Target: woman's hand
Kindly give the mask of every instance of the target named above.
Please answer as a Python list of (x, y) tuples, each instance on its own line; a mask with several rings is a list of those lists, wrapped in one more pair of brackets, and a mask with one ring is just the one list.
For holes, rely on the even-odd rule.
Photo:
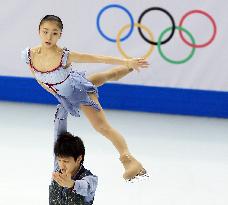
[(148, 60), (147, 62), (144, 58), (133, 58), (131, 59), (126, 59), (126, 65), (128, 68), (132, 68), (138, 71), (139, 73), (140, 69), (141, 68), (148, 68), (149, 66)]

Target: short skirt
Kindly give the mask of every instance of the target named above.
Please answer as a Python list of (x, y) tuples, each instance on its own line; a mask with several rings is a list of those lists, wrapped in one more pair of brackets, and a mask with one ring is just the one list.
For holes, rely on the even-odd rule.
[(80, 104), (85, 105), (93, 107), (95, 110), (99, 111), (100, 109), (99, 105), (92, 100), (89, 95), (89, 93), (94, 93), (98, 98), (98, 90), (96, 86), (85, 77), (85, 72), (81, 72), (73, 70), (71, 70), (69, 74), (69, 77), (62, 83), (54, 86), (54, 87), (56, 91), (57, 92), (55, 96), (57, 99), (65, 109), (65, 110), (73, 116), (79, 117), (81, 115), (79, 114)]

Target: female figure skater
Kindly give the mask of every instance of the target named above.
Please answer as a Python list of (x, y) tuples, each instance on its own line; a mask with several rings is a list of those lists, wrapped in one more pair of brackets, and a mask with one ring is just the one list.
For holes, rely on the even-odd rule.
[[(141, 58), (135, 59), (122, 59), (106, 56), (101, 56), (86, 54), (70, 51), (65, 48), (60, 48), (57, 43), (61, 36), (63, 28), (63, 23), (59, 17), (52, 15), (46, 15), (41, 21), (39, 25), (39, 33), (41, 40), (41, 45), (33, 48), (27, 48), (22, 52), (26, 62), (29, 66), (35, 78), (42, 87), (55, 96), (67, 112), (74, 116), (79, 116), (79, 109), (82, 110), (96, 131), (97, 131), (111, 141), (120, 154), (120, 159), (125, 169), (123, 176), (125, 180), (131, 180), (139, 176), (145, 176), (146, 172), (141, 163), (134, 158), (131, 154), (124, 139), (118, 131), (113, 128), (108, 122), (105, 116), (105, 114), (98, 100), (97, 86), (101, 86), (108, 81), (114, 81), (119, 79), (126, 75), (135, 69), (146, 68), (149, 66), (148, 62)], [(117, 64), (122, 66), (113, 68), (107, 71), (97, 73), (86, 78), (85, 73), (72, 70), (71, 64), (74, 62), (79, 63), (96, 63)]]

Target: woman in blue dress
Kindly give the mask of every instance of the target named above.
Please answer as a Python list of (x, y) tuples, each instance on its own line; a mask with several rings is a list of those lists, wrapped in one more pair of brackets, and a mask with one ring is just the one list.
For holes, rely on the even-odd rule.
[[(98, 100), (98, 96), (97, 87), (102, 85), (108, 81), (116, 81), (134, 70), (138, 70), (148, 67), (148, 62), (142, 58), (132, 59), (123, 59), (107, 56), (102, 56), (86, 54), (70, 51), (65, 48), (60, 48), (57, 43), (61, 36), (63, 27), (63, 23), (59, 17), (52, 15), (46, 15), (41, 21), (39, 27), (39, 33), (41, 40), (41, 45), (33, 48), (26, 48), (23, 52), (23, 56), (38, 83), (45, 89), (56, 97), (60, 103), (62, 108), (67, 112), (74, 116), (79, 116), (79, 109), (81, 109), (88, 119), (96, 131), (97, 131), (111, 141), (119, 153), (120, 157), (119, 158), (125, 169), (123, 176), (125, 180), (131, 180), (137, 176), (146, 176), (146, 171), (142, 165), (130, 152), (125, 140), (120, 133), (111, 126), (107, 120), (104, 112)], [(71, 64), (74, 63), (98, 63), (115, 64), (119, 66), (103, 72), (96, 73), (86, 78), (85, 73), (76, 71)]]

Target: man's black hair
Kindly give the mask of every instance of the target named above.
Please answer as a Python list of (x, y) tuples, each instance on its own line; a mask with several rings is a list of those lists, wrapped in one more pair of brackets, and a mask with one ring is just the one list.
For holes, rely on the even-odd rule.
[(81, 165), (82, 163), (83, 165), (85, 153), (85, 149), (83, 141), (77, 136), (75, 136), (68, 132), (66, 132), (59, 135), (57, 141), (55, 142), (54, 149), (54, 153), (56, 157), (72, 157), (76, 160), (81, 154), (82, 156)]

